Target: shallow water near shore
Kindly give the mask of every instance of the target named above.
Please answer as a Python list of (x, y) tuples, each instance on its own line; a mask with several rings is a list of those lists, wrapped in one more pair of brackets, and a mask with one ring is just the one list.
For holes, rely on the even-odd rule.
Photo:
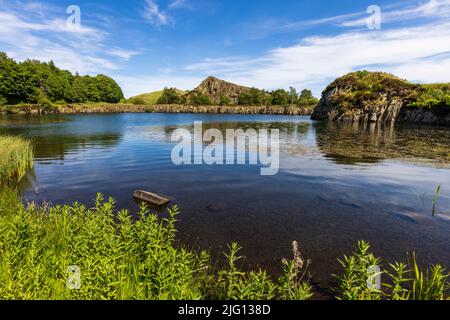
[[(442, 263), (448, 270), (450, 262), (450, 128), (403, 125), (387, 126), (314, 122), (303, 116), (168, 114), (92, 114), (86, 115), (0, 116), (0, 134), (22, 135), (31, 138), (35, 147), (35, 171), (22, 185), (24, 200), (60, 204), (77, 201), (91, 206), (97, 192), (114, 197), (119, 208), (139, 209), (131, 194), (138, 189), (147, 190), (170, 196), (182, 210), (178, 225), (180, 242), (194, 248), (210, 249), (214, 259), (219, 258), (227, 243), (235, 241), (243, 245), (248, 264), (266, 268), (274, 274), (280, 271), (282, 258), (290, 258), (292, 241), (297, 240), (304, 255), (313, 260), (310, 270), (315, 287), (323, 293), (333, 284), (331, 274), (340, 271), (336, 259), (351, 251), (355, 241), (364, 239), (372, 243), (375, 253), (383, 257), (385, 262), (396, 260), (407, 261), (407, 253), (415, 250), (422, 264)], [(279, 129), (281, 141), (280, 170), (276, 176), (260, 176), (260, 167), (248, 165), (227, 165), (219, 166), (193, 165), (175, 166), (170, 159), (174, 145), (169, 137), (176, 128), (192, 129), (194, 121), (202, 121), (205, 128), (229, 129), (268, 128)], [(436, 215), (432, 217), (432, 203), (437, 185), (443, 186), (436, 207)]]

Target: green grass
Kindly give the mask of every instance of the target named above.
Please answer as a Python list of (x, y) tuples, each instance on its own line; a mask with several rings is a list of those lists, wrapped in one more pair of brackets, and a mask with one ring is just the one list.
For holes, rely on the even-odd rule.
[[(153, 105), (157, 104), (158, 99), (162, 96), (163, 92), (162, 89), (161, 91), (157, 91), (148, 93), (146, 93), (132, 97), (127, 100), (129, 103), (142, 104), (149, 105)], [(178, 94), (185, 94), (185, 92), (177, 89)]]
[(441, 191), (441, 185), (437, 185), (439, 186), (436, 188), (435, 194), (433, 198), (432, 205), (432, 215), (435, 216), (436, 210), (436, 206), (440, 191)]
[[(135, 215), (124, 210), (116, 212), (113, 198), (106, 201), (99, 194), (93, 209), (76, 203), (70, 206), (40, 207), (33, 204), (24, 207), (13, 191), (3, 188), (0, 195), (0, 299), (101, 299), (175, 300), (184, 299), (265, 299), (288, 298), (305, 299), (311, 297), (311, 288), (301, 268), (286, 269), (282, 277), (274, 282), (263, 270), (244, 272), (236, 266), (244, 259), (238, 254), (240, 249), (237, 244), (232, 244), (227, 254), (228, 266), (218, 270), (213, 268), (208, 253), (189, 250), (178, 245), (175, 239), (175, 224), (179, 211), (176, 207), (169, 211), (169, 216), (163, 220), (143, 209)], [(81, 272), (79, 283), (70, 272), (70, 266), (77, 266)], [(74, 289), (66, 284), (80, 284)]]
[(24, 178), (29, 170), (33, 165), (33, 151), (31, 142), (20, 137), (6, 136), (0, 136), (0, 185), (2, 185), (17, 182)]
[[(105, 201), (102, 195), (98, 195), (93, 209), (79, 204), (52, 207), (48, 205), (23, 204), (14, 190), (3, 187), (0, 191), (0, 299), (34, 300), (38, 299), (137, 300), (222, 299), (229, 300), (303, 300), (311, 298), (313, 292), (309, 280), (310, 261), (302, 257), (297, 242), (293, 243), (293, 259), (282, 261), (281, 277), (274, 279), (264, 270), (243, 271), (238, 267), (243, 265), (244, 257), (240, 255), (241, 247), (233, 242), (224, 256), (227, 265), (221, 268), (214, 267), (208, 252), (199, 252), (185, 248), (176, 241), (176, 218), (180, 213), (177, 206), (170, 210), (166, 219), (142, 209), (134, 215), (125, 210), (117, 211), (113, 198)], [(367, 284), (371, 276), (366, 269), (375, 264), (382, 268), (381, 259), (374, 256), (368, 243), (360, 241), (353, 254), (340, 260), (343, 271), (337, 278), (336, 298), (344, 300), (378, 300), (382, 299), (403, 300), (411, 299), (424, 300), (444, 300), (448, 284), (448, 274), (441, 265), (436, 265), (422, 272), (414, 254), (412, 263), (395, 263), (381, 273), (387, 281), (379, 290), (369, 288)]]
[[(343, 270), (342, 274), (335, 276), (338, 281), (338, 286), (336, 289), (338, 299), (345, 300), (442, 300), (449, 299), (446, 294), (449, 289), (449, 273), (439, 264), (434, 265), (424, 271), (420, 269), (415, 253), (413, 253), (413, 259), (408, 264), (401, 262), (397, 262), (389, 264), (389, 269), (382, 270), (381, 259), (374, 256), (371, 250), (370, 244), (364, 241), (359, 241), (356, 246), (354, 253), (349, 257), (345, 256), (340, 262)], [(369, 279), (369, 275), (367, 271), (370, 266), (378, 266), (381, 270), (379, 276), (386, 280), (379, 289), (369, 288), (366, 283)]]

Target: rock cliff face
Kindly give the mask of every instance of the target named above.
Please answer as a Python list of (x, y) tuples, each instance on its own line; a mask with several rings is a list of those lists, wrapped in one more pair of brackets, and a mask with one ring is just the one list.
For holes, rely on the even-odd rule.
[(237, 104), (239, 96), (242, 92), (249, 91), (250, 88), (238, 85), (219, 79), (215, 77), (208, 77), (196, 88), (191, 92), (188, 96), (192, 94), (201, 94), (209, 97), (211, 102), (216, 103), (220, 100), (221, 96), (225, 96), (229, 98), (232, 104)]
[(294, 106), (203, 106), (181, 105), (135, 105), (125, 104), (83, 105), (79, 104), (77, 105), (69, 105), (51, 109), (42, 107), (38, 105), (33, 105), (4, 109), (0, 109), (0, 114), (74, 114), (97, 113), (198, 113), (221, 114), (264, 114), (287, 115), (311, 115), (313, 109)]
[(342, 120), (372, 122), (394, 122), (398, 117), (403, 107), (412, 96), (417, 88), (412, 84), (388, 74), (382, 73), (357, 72), (349, 74), (336, 80), (326, 88), (319, 103), (311, 118), (315, 120), (330, 120), (335, 121)]
[(346, 121), (373, 122), (389, 123), (396, 122), (409, 122), (433, 124), (450, 124), (450, 113), (447, 111), (438, 111), (434, 109), (415, 108), (408, 105), (415, 100), (423, 89), (420, 85), (413, 84), (389, 74), (379, 72), (375, 73), (367, 72), (356, 72), (337, 79), (325, 89), (319, 104), (315, 109), (311, 118), (315, 120)]

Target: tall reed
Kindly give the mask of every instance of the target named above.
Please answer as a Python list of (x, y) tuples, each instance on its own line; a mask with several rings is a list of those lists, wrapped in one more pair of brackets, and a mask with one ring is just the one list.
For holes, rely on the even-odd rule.
[(25, 177), (29, 169), (33, 167), (33, 149), (30, 141), (20, 137), (6, 136), (0, 136), (0, 184), (3, 185), (18, 182)]

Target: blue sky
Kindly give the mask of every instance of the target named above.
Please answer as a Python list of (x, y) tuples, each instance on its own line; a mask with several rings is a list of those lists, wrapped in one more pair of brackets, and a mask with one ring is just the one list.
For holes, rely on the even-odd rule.
[[(387, 71), (416, 82), (450, 82), (450, 0), (403, 0), (399, 1), (361, 0), (294, 1), (274, 0), (170, 0), (88, 1), (81, 0), (63, 1), (50, 0), (34, 1), (0, 0), (0, 49), (18, 60), (33, 58), (47, 61), (52, 59), (60, 67), (83, 74), (103, 73), (116, 78), (127, 96), (160, 89), (166, 86), (191, 89), (207, 76), (212, 75), (240, 84), (268, 89), (293, 86), (298, 89), (309, 88), (317, 95), (335, 78), (353, 70), (365, 69)], [(70, 5), (77, 5), (81, 11), (80, 28), (70, 28), (66, 23), (70, 15), (66, 11)], [(373, 17), (367, 10), (370, 5), (377, 5), (381, 11), (381, 29), (368, 28), (367, 21)]]

